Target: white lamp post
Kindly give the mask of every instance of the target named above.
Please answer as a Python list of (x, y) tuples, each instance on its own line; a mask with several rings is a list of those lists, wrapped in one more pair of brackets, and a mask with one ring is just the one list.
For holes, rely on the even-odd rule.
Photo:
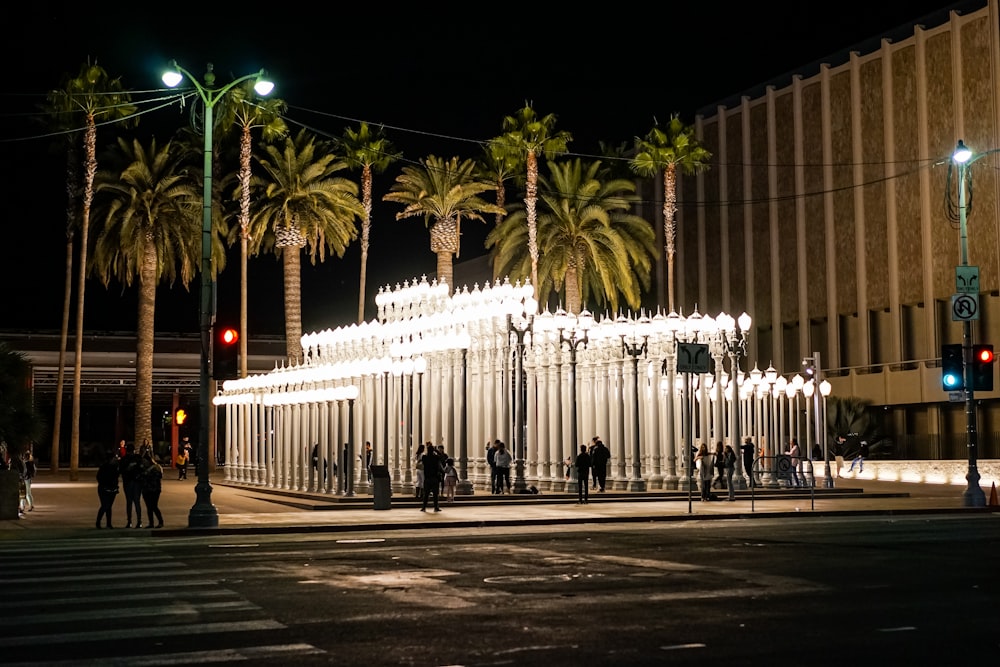
[(631, 324), (625, 322), (619, 332), (622, 343), (622, 354), (631, 357), (633, 370), (634, 407), (632, 428), (633, 438), (632, 475), (628, 482), (628, 491), (646, 491), (645, 482), (641, 477), (640, 418), (638, 360), (640, 356), (645, 357), (647, 352), (650, 320), (647, 316), (643, 316)]
[(818, 431), (823, 443), (825, 465), (824, 488), (833, 488), (834, 484), (831, 474), (827, 455), (828, 439), (828, 433), (826, 417), (827, 417), (827, 399), (832, 390), (832, 384), (825, 379), (820, 382), (819, 389), (822, 396), (822, 417)]

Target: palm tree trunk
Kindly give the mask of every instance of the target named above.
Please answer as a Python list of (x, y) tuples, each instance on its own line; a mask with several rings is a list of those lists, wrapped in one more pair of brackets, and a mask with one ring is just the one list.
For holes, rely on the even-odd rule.
[(440, 251), (436, 253), (437, 265), (437, 278), (440, 284), (443, 280), (449, 287), (450, 293), (454, 293), (453, 278), (453, 268), (452, 253), (449, 251)]
[(537, 159), (534, 151), (527, 151), (527, 174), (525, 203), (528, 229), (528, 247), (531, 264), (531, 281), (534, 292), (534, 297), (537, 301), (539, 297), (537, 268), (538, 262), (537, 229), (537, 216), (536, 212), (537, 194), (537, 180), (538, 174)]
[(59, 458), (64, 380), (65, 372), (65, 364), (71, 308), (74, 235), (71, 228), (67, 232), (63, 315), (61, 329), (56, 391), (50, 461), (50, 472), (54, 474), (59, 471)]
[(370, 165), (366, 163), (363, 167), (362, 174), (362, 202), (364, 209), (364, 218), (362, 222), (361, 245), (361, 259), (359, 293), (358, 324), (362, 323), (365, 319), (366, 278), (368, 253), (370, 237), (372, 202), (372, 174)]
[(134, 434), (136, 443), (152, 442), (152, 395), (156, 275), (157, 253), (151, 238), (147, 238), (144, 243), (142, 262), (140, 270), (136, 356), (136, 385)]
[(581, 307), (581, 294), (579, 282), (579, 276), (575, 261), (567, 266), (565, 277), (566, 309), (571, 314), (579, 314)]
[(87, 125), (84, 136), (85, 167), (80, 235), (80, 260), (78, 270), (77, 301), (72, 418), (70, 465), (70, 479), (75, 482), (79, 476), (79, 466), (82, 363), (82, 355), (85, 291), (87, 270), (88, 238), (90, 213), (93, 196), (93, 186), (97, 168), (96, 149), (96, 126), (93, 114), (87, 114)]
[(301, 318), (301, 246), (286, 246), (282, 249), (284, 288), (284, 298), (286, 341), (286, 354), (291, 365), (299, 365), (303, 359), (303, 354), (301, 344), (302, 329)]
[(675, 272), (674, 268), (676, 229), (675, 217), (676, 209), (676, 165), (670, 164), (664, 169), (664, 205), (663, 209), (664, 219), (664, 236), (666, 257), (667, 261), (668, 303), (670, 312), (675, 312)]
[(249, 125), (244, 125), (241, 135), (240, 150), (240, 169), (239, 173), (240, 191), (240, 261), (241, 271), (240, 294), (240, 320), (239, 353), (240, 377), (246, 377), (248, 373), (248, 280), (247, 276), (248, 268), (248, 232), (250, 213), (250, 191), (251, 169), (252, 137)]

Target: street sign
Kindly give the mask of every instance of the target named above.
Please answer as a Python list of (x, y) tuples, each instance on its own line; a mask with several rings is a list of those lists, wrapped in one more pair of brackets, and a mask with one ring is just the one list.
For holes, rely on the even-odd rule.
[(948, 393), (949, 402), (955, 403), (959, 403), (964, 402), (964, 392), (960, 391), (953, 391)]
[(679, 343), (677, 355), (677, 372), (682, 373), (708, 373), (710, 369), (709, 364), (710, 360), (709, 347), (707, 344), (701, 344)]
[(952, 321), (968, 321), (979, 320), (979, 294), (960, 293), (952, 295)]
[(955, 272), (956, 278), (956, 292), (968, 294), (978, 294), (980, 290), (979, 273), (979, 266), (958, 265)]

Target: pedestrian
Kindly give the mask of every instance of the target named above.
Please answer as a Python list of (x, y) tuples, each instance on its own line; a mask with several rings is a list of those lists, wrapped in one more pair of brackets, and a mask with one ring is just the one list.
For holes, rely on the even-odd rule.
[(801, 464), (799, 445), (796, 438), (791, 438), (789, 442), (789, 446), (785, 453), (789, 456), (791, 465), (790, 472), (790, 486), (800, 487), (801, 483), (798, 471)]
[(178, 480), (182, 480), (187, 479), (187, 467), (188, 461), (186, 449), (180, 448), (175, 461), (175, 465), (178, 471)]
[(756, 486), (755, 480), (755, 476), (753, 468), (755, 448), (751, 437), (747, 436), (741, 446), (741, 452), (743, 459), (743, 463), (744, 471), (749, 481), (750, 486)]
[(599, 492), (604, 492), (606, 487), (607, 471), (607, 466), (611, 456), (611, 452), (599, 437), (595, 437), (595, 444), (591, 456), (591, 461), (593, 468), (595, 478), (597, 482)]
[[(318, 470), (320, 455), (320, 446), (318, 442), (313, 445), (311, 457), (312, 459), (312, 467), (315, 475), (318, 477)], [(327, 483), (329, 462), (324, 456), (323, 461), (323, 482), (324, 488)]]
[(441, 466), (436, 449), (432, 444), (428, 443), (429, 445), (422, 457), (423, 483), (423, 500), (420, 512), (425, 512), (427, 507), (428, 501), (432, 494), (434, 498), (434, 512), (440, 512), (439, 501), (439, 491), (441, 476)]
[(869, 447), (867, 441), (862, 440), (860, 444), (859, 449), (849, 468), (849, 472), (853, 473), (855, 464), (859, 464), (859, 473), (863, 472), (864, 459), (867, 458), (869, 453)]
[(445, 463), (443, 479), (444, 479), (444, 494), (447, 503), (453, 503), (456, 493), (458, 478), (458, 474), (454, 464), (454, 458), (448, 458)]
[(15, 453), (10, 459), (10, 469), (16, 472), (18, 476), (18, 519), (23, 516), (27, 502), (27, 493), (26, 470), (25, 459), (23, 453)]
[(592, 460), (586, 445), (580, 445), (580, 451), (575, 460), (575, 464), (577, 469), (578, 504), (588, 504), (589, 500), (589, 495), (590, 469), (592, 464)]
[(504, 443), (500, 442), (494, 459), (497, 470), (497, 485), (498, 493), (511, 493), (510, 470), (513, 460), (511, 455)]
[(702, 443), (695, 458), (695, 466), (697, 470), (700, 483), (700, 498), (703, 502), (711, 500), (711, 485), (715, 469), (714, 462), (714, 456), (709, 450), (706, 444)]
[(833, 452), (837, 470), (837, 477), (840, 478), (842, 469), (844, 467), (845, 463), (844, 455), (846, 446), (846, 439), (842, 436), (838, 435), (834, 443)]
[(127, 454), (126, 443), (126, 439), (121, 439), (118, 446), (118, 459), (120, 460), (124, 458)]
[(25, 454), (24, 469), (25, 500), (27, 507), (27, 511), (32, 511), (34, 507), (32, 489), (32, 481), (37, 472), (37, 468), (35, 460), (33, 456), (33, 452), (30, 450)]
[(414, 456), (415, 478), (415, 497), (419, 499), (423, 497), (423, 492), (425, 481), (424, 461), (425, 445), (421, 443), (418, 447)]
[(716, 472), (716, 476), (711, 486), (714, 488), (726, 489), (724, 447), (722, 442), (718, 441), (714, 453), (714, 459)]
[(490, 469), (491, 483), (491, 494), (496, 494), (500, 492), (497, 483), (497, 471), (495, 461), (495, 456), (500, 444), (500, 440), (496, 439), (493, 443), (487, 442), (487, 447), (486, 458)]
[[(146, 528), (161, 528), (163, 524), (163, 518), (158, 505), (161, 493), (163, 472), (161, 466), (153, 460), (152, 451), (146, 451), (142, 456), (142, 474), (141, 478), (142, 484), (141, 494), (146, 507), (147, 523)], [(152, 523), (155, 516), (157, 522), (156, 526)]]
[(362, 459), (367, 478), (369, 485), (372, 481), (372, 473), (371, 468), (373, 461), (373, 451), (371, 441), (366, 441), (364, 447), (364, 451), (362, 455)]
[(132, 527), (132, 516), (134, 508), (136, 519), (135, 528), (141, 528), (141, 519), (142, 461), (135, 449), (135, 445), (131, 443), (126, 446), (126, 456), (119, 463), (121, 477), (126, 503), (126, 515), (127, 519), (126, 528)]
[(819, 443), (814, 443), (811, 457), (813, 461), (823, 461), (823, 453), (822, 448)]
[(96, 528), (100, 529), (102, 525), (102, 519), (106, 520), (106, 528), (112, 528), (112, 511), (113, 505), (119, 491), (119, 465), (120, 461), (116, 450), (112, 450), (98, 469), (96, 476), (100, 507), (96, 519)]
[(733, 482), (733, 477), (735, 472), (737, 457), (735, 452), (731, 445), (726, 445), (724, 452), (724, 462), (725, 468), (729, 501), (735, 501), (735, 490)]

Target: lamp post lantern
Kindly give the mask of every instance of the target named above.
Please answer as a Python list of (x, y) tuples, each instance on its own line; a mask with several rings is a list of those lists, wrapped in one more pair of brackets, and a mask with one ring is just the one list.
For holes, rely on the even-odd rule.
[(212, 63), (208, 64), (202, 83), (174, 62), (171, 69), (163, 74), (162, 80), (169, 87), (175, 87), (186, 77), (193, 85), (204, 105), (203, 130), (204, 136), (201, 259), (200, 292), (200, 335), (201, 341), (200, 364), (199, 433), (197, 467), (196, 501), (189, 512), (189, 527), (218, 527), (218, 511), (211, 501), (211, 489), (208, 466), (209, 456), (209, 417), (211, 408), (209, 387), (210, 381), (209, 362), (215, 311), (214, 295), (215, 281), (212, 266), (212, 214), (211, 210), (213, 151), (213, 108), (228, 91), (239, 84), (249, 80), (256, 80), (255, 90), (261, 95), (268, 95), (273, 89), (273, 84), (265, 79), (264, 70), (243, 76), (221, 87), (217, 87)]
[[(965, 379), (964, 389), (968, 459), (967, 480), (967, 487), (963, 494), (963, 504), (968, 507), (984, 507), (986, 503), (985, 493), (980, 486), (980, 475), (978, 471), (977, 457), (978, 441), (976, 407), (974, 400), (974, 387), (972, 354), (973, 346), (973, 336), (971, 316), (963, 319), (963, 375)], [(959, 274), (969, 266), (968, 259), (967, 221), (968, 211), (967, 190), (968, 168), (977, 160), (995, 151), (990, 151), (975, 155), (960, 139), (951, 158), (957, 167), (958, 177), (958, 207), (960, 231), (960, 266), (956, 268), (956, 289), (961, 283), (969, 284)], [(975, 280), (976, 294), (978, 298), (978, 280)]]

